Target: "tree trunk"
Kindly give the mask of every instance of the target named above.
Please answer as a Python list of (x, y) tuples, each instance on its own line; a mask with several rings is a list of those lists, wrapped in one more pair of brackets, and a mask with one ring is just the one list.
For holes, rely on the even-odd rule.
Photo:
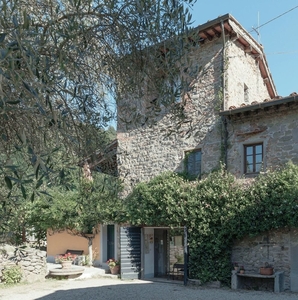
[(88, 237), (88, 246), (89, 258), (88, 265), (91, 266), (92, 266), (93, 256), (93, 252), (92, 247), (93, 237)]

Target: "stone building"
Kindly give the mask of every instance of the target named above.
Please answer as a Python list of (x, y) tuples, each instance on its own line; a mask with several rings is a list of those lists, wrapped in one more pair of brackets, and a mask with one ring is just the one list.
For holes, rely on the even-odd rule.
[[(224, 162), (228, 170), (237, 177), (252, 177), (263, 171), (279, 166), (290, 160), (298, 164), (298, 116), (298, 95), (294, 93), (287, 97), (278, 96), (269, 69), (263, 49), (237, 21), (233, 16), (228, 14), (204, 24), (195, 29), (196, 42), (188, 54), (190, 63), (197, 72), (191, 81), (188, 93), (170, 108), (161, 106), (158, 115), (150, 112), (155, 95), (149, 96), (143, 99), (131, 99), (118, 105), (117, 152), (117, 173), (124, 182), (127, 195), (138, 182), (147, 181), (164, 171), (185, 172), (195, 177), (199, 177), (219, 166), (220, 162)], [(298, 264), (296, 231), (291, 232), (280, 231), (267, 233), (268, 241), (258, 236), (253, 242), (249, 239), (240, 241), (235, 245), (232, 258), (237, 259), (244, 256), (247, 269), (257, 272), (257, 265), (265, 259), (275, 263), (277, 268), (285, 271), (285, 288), (298, 291), (296, 271)], [(143, 227), (142, 230), (143, 246), (141, 261), (143, 272), (142, 277), (154, 277), (161, 270), (170, 248), (169, 239), (166, 235), (167, 229)], [(133, 124), (125, 121), (133, 107), (136, 108), (140, 116)], [(183, 108), (183, 122), (173, 114), (173, 107)]]
[[(277, 93), (268, 67), (263, 49), (242, 27), (231, 15), (228, 14), (202, 25), (195, 29), (195, 35), (198, 41), (188, 53), (190, 63), (197, 72), (192, 79), (189, 92), (174, 105), (183, 107), (184, 117), (182, 121), (173, 114), (171, 108), (161, 107), (160, 113), (156, 115), (150, 115), (148, 108), (154, 96), (143, 99), (132, 99), (118, 106), (118, 121), (117, 138), (118, 142), (117, 155), (118, 174), (124, 181), (128, 192), (138, 181), (147, 181), (164, 171), (187, 172), (191, 175), (198, 176), (211, 171), (218, 166), (221, 161), (229, 165), (228, 160), (235, 160), (231, 155), (235, 150), (231, 145), (230, 129), (231, 119), (231, 109), (244, 106), (248, 109), (252, 104), (275, 99)], [(128, 127), (126, 122), (127, 111), (132, 111), (126, 107), (138, 107), (139, 113), (147, 117), (147, 121), (143, 122), (142, 118), (132, 126)], [(240, 175), (237, 169), (241, 169), (240, 165), (229, 168)]]
[[(100, 156), (96, 159), (102, 170), (109, 169), (111, 165), (116, 166), (118, 176), (123, 180), (126, 196), (138, 182), (148, 181), (157, 175), (165, 171), (184, 172), (193, 177), (200, 177), (218, 167), (221, 161), (225, 163), (229, 171), (238, 177), (242, 176), (251, 177), (257, 175), (260, 171), (275, 167), (290, 160), (298, 164), (298, 135), (297, 102), (298, 96), (294, 93), (288, 97), (278, 97), (269, 69), (263, 49), (237, 21), (233, 16), (227, 14), (193, 29), (188, 55), (189, 66), (193, 71), (188, 92), (174, 103), (167, 107), (153, 103), (156, 97), (154, 93), (140, 99), (131, 97), (118, 104), (117, 141), (111, 145), (109, 161)], [(183, 232), (175, 229), (172, 236), (168, 228), (148, 228), (122, 227), (118, 224), (102, 224), (96, 245), (99, 251), (99, 262), (102, 266), (109, 257), (121, 257), (121, 278), (149, 278), (165, 274), (173, 269), (175, 261), (180, 262), (184, 247)], [(232, 259), (239, 261), (239, 257), (247, 257), (244, 262), (249, 270), (256, 271), (257, 264), (267, 255), (266, 259), (275, 259), (277, 267), (286, 271), (286, 289), (297, 290), (295, 273), (298, 274), (297, 237), (296, 233), (270, 233), (270, 242), (264, 242), (262, 238), (258, 238), (254, 241), (244, 240), (235, 245)], [(65, 248), (69, 248), (70, 238), (63, 237)], [(136, 112), (136, 116), (131, 123), (131, 112)], [(177, 111), (183, 114), (183, 119), (177, 117)], [(52, 255), (60, 250), (55, 248)], [(181, 77), (185, 75), (181, 69)], [(74, 245), (78, 245), (77, 241), (73, 241)]]

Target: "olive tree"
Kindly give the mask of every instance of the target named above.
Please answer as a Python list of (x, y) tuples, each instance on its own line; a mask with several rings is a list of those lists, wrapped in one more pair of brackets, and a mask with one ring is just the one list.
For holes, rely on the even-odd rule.
[[(0, 191), (0, 203), (4, 217), (0, 225), (22, 206), (22, 201), (34, 202), (36, 198), (47, 192), (47, 188), (56, 185), (68, 185), (65, 179), (66, 169), (75, 165), (82, 159), (104, 149), (107, 144), (105, 137), (101, 138), (100, 134), (115, 118), (117, 103), (128, 95), (137, 94), (141, 100), (144, 86), (150, 91), (161, 91), (159, 101), (168, 106), (170, 100), (161, 95), (168, 95), (156, 74), (166, 74), (167, 80), (175, 76), (175, 71), (187, 48), (183, 43), (182, 35), (187, 32), (191, 17), (189, 9), (194, 0), (47, 0), (39, 1), (27, 0), (1, 0), (0, 6), (0, 175), (4, 183)], [(136, 118), (136, 112), (132, 110), (131, 116)]]

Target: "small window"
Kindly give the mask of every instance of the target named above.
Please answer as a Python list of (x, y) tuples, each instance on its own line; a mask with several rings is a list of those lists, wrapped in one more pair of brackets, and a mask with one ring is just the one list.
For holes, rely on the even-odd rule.
[(186, 171), (188, 176), (189, 176), (192, 178), (196, 178), (200, 177), (201, 173), (201, 150), (193, 150), (185, 153)]
[(247, 103), (249, 102), (249, 91), (248, 87), (244, 82), (244, 102)]
[(245, 160), (244, 171), (245, 174), (257, 174), (261, 171), (263, 163), (263, 145), (261, 142), (260, 144), (246, 145), (244, 147), (244, 156)]

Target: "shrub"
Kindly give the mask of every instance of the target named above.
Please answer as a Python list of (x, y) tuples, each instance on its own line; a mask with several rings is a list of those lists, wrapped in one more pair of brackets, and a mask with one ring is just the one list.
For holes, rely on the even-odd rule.
[(15, 284), (20, 282), (22, 278), (22, 271), (20, 267), (18, 266), (12, 266), (10, 267), (5, 267), (2, 273), (2, 281), (6, 284)]
[(147, 183), (142, 183), (136, 186), (126, 200), (127, 209), (129, 220), (133, 225), (162, 226), (176, 227), (187, 226), (188, 230), (189, 258), (190, 277), (199, 279), (203, 282), (217, 280), (229, 284), (232, 266), (231, 259), (231, 252), (234, 241), (248, 235), (254, 236), (264, 231), (287, 227), (298, 227), (298, 166), (289, 163), (283, 168), (261, 174), (249, 184), (243, 184), (235, 179), (232, 175), (227, 173), (223, 168), (206, 176), (203, 180), (191, 182), (174, 174), (169, 172), (159, 175)]

